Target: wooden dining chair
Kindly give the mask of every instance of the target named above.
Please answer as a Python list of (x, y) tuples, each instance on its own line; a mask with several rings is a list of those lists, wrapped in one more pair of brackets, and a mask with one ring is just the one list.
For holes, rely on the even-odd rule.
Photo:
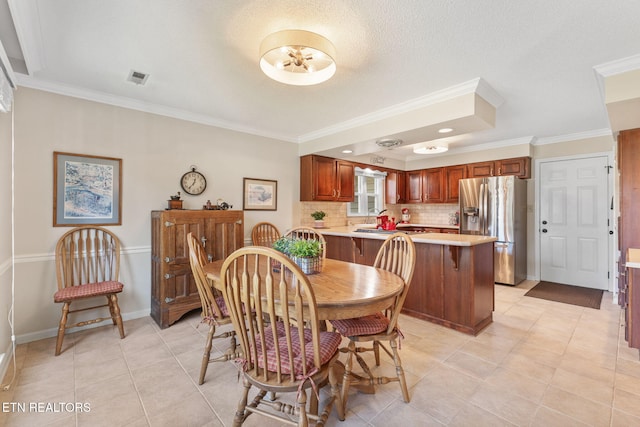
[(322, 258), (326, 260), (326, 240), (322, 233), (312, 228), (302, 226), (300, 227), (296, 227), (291, 229), (285, 233), (285, 237), (289, 237), (294, 239), (317, 240), (321, 242), (322, 248)]
[[(66, 330), (73, 327), (78, 327), (100, 322), (110, 319), (118, 328), (121, 340), (125, 337), (125, 333), (118, 302), (117, 294), (122, 292), (124, 285), (119, 280), (121, 243), (117, 237), (110, 231), (104, 228), (95, 226), (81, 226), (68, 231), (61, 236), (56, 245), (55, 252), (56, 273), (58, 290), (54, 295), (54, 303), (62, 303), (62, 313), (59, 324), (55, 353), (56, 356), (60, 354)], [(95, 309), (103, 307), (109, 307), (109, 317), (100, 317), (82, 321), (67, 325), (68, 314)], [(71, 304), (77, 301), (95, 297), (106, 297), (107, 303), (71, 310)]]
[(252, 230), (252, 244), (256, 246), (261, 246), (272, 247), (273, 243), (280, 238), (281, 235), (279, 231), (276, 226), (271, 223), (267, 222), (260, 222), (255, 225)]
[[(209, 363), (214, 362), (228, 361), (234, 359), (239, 356), (234, 330), (227, 331), (216, 335), (216, 330), (218, 326), (231, 324), (231, 320), (222, 293), (213, 286), (206, 276), (202, 268), (208, 260), (205, 250), (201, 243), (192, 233), (188, 233), (187, 237), (187, 241), (189, 249), (189, 261), (200, 298), (202, 309), (201, 317), (203, 323), (209, 324), (209, 329), (202, 358), (198, 384), (202, 385), (204, 380)], [(224, 354), (211, 359), (211, 354), (213, 339), (221, 339), (223, 338), (229, 338), (229, 346)]]
[[(244, 356), (236, 361), (243, 377), (244, 390), (232, 425), (240, 426), (250, 414), (257, 413), (292, 425), (307, 426), (310, 418), (319, 426), (324, 425), (335, 403), (339, 419), (344, 420), (343, 406), (340, 401), (339, 374), (336, 369), (342, 337), (339, 333), (321, 331), (314, 293), (307, 276), (287, 257), (273, 249), (264, 247), (251, 246), (235, 250), (224, 262), (220, 272), (225, 297)], [(328, 382), (330, 386), (330, 395), (319, 415), (317, 405), (319, 401), (317, 391)], [(248, 397), (252, 386), (258, 389), (257, 396), (248, 402)], [(296, 396), (293, 404), (282, 400), (288, 395)], [(272, 260), (282, 265), (278, 270), (272, 269)], [(307, 408), (307, 391), (310, 387), (312, 394)], [(269, 396), (279, 396), (274, 400)]]
[[(398, 318), (402, 309), (413, 275), (416, 257), (415, 252), (415, 246), (411, 238), (406, 233), (394, 233), (386, 239), (378, 252), (373, 266), (392, 272), (403, 279), (404, 286), (402, 291), (395, 300), (394, 304), (384, 312), (363, 317), (341, 320), (334, 320), (330, 322), (336, 330), (349, 339), (348, 346), (341, 348), (342, 352), (348, 353), (342, 385), (342, 402), (346, 409), (346, 403), (350, 386), (358, 385), (370, 388), (377, 384), (385, 384), (391, 381), (399, 382), (404, 401), (409, 402), (410, 398), (398, 350)], [(374, 352), (376, 366), (380, 365), (380, 347), (392, 359), (396, 369), (396, 377), (375, 376), (359, 353), (370, 351)], [(352, 370), (354, 357), (365, 371), (365, 376), (355, 374)], [(372, 342), (372, 347), (358, 347), (357, 343)], [(386, 348), (382, 341), (388, 341), (391, 350)]]

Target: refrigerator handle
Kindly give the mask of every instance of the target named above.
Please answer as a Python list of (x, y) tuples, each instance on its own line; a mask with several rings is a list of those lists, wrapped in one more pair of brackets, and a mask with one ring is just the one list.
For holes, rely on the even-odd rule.
[(480, 234), (485, 235), (485, 219), (486, 221), (485, 214), (485, 186), (484, 182), (480, 184), (479, 201), (479, 213), (478, 217), (480, 222), (479, 227)]

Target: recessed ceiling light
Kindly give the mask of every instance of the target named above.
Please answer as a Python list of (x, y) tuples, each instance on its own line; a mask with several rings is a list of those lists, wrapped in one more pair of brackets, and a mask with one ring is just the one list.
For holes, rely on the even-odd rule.
[(435, 154), (442, 153), (448, 151), (448, 144), (444, 142), (427, 142), (414, 147), (413, 152), (417, 154)]
[(349, 149), (342, 150), (342, 153), (345, 154), (349, 154), (353, 153), (353, 151)]
[(437, 131), (440, 133), (448, 133), (453, 131), (453, 129), (451, 128), (442, 128)]

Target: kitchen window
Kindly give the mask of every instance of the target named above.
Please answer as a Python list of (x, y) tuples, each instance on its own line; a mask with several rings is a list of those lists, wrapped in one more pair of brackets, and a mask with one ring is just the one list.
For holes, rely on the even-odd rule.
[(349, 203), (347, 207), (347, 216), (364, 216), (375, 215), (379, 212), (384, 209), (383, 205), (384, 201), (384, 192), (386, 172), (374, 171), (370, 169), (364, 169), (357, 167), (355, 169), (354, 201)]

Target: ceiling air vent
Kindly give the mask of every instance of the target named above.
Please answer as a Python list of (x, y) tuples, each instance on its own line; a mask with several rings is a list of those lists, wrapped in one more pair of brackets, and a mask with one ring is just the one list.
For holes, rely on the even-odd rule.
[(386, 148), (392, 148), (401, 145), (403, 141), (400, 139), (381, 139), (376, 141), (376, 144), (381, 147)]
[(144, 85), (146, 82), (149, 76), (149, 74), (137, 71), (131, 70), (131, 71), (127, 79), (129, 81), (139, 85)]

